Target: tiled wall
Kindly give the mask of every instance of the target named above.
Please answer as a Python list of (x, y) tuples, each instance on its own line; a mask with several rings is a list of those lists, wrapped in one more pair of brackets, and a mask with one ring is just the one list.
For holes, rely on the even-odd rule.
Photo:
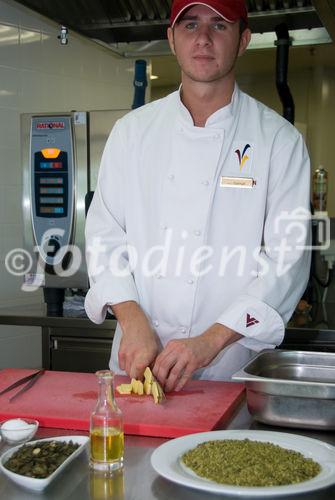
[(22, 223), (21, 208), (22, 174), (20, 162), (20, 145), (19, 122), (20, 113), (27, 112), (108, 109), (130, 109), (133, 96), (133, 61), (116, 57), (108, 50), (70, 31), (68, 46), (61, 46), (57, 37), (59, 28), (56, 24), (23, 7), (12, 0), (0, 0), (0, 306), (36, 302), (39, 298), (39, 293), (20, 292), (22, 278), (10, 275), (5, 268), (5, 255), (13, 248), (22, 246)]

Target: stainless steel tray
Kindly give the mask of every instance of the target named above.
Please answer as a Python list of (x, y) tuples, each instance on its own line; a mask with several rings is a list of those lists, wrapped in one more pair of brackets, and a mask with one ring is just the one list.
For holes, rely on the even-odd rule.
[(255, 419), (267, 424), (291, 427), (309, 428), (330, 430), (335, 428), (335, 353), (312, 352), (280, 350), (264, 350), (259, 353), (231, 378), (235, 381), (244, 381), (246, 385), (248, 409)]

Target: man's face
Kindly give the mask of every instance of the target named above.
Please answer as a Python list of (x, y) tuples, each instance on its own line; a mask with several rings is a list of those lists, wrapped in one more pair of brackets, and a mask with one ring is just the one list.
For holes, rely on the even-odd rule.
[(197, 82), (212, 82), (223, 79), (232, 74), (237, 57), (245, 51), (250, 39), (250, 30), (245, 30), (240, 37), (239, 22), (233, 23), (228, 23), (207, 6), (201, 5), (195, 5), (182, 14), (181, 21), (176, 23), (174, 29), (168, 28), (168, 37), (171, 49), (176, 56), (184, 77)]

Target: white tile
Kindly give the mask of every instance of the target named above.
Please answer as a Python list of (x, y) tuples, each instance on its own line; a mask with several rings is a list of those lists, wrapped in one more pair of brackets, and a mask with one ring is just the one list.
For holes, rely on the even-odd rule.
[(58, 36), (56, 32), (49, 32), (47, 33), (42, 33), (42, 69), (44, 73), (61, 75), (65, 74), (64, 67), (64, 59), (66, 59), (66, 52), (63, 48), (67, 49), (67, 45), (66, 47), (61, 46), (59, 41), (56, 36)]
[(4, 213), (3, 217), (6, 224), (18, 224), (22, 225), (22, 188), (19, 186), (7, 186), (3, 192), (4, 204)]
[(63, 76), (42, 73), (37, 71), (22, 71), (22, 103), (21, 112), (50, 112), (67, 110), (64, 106), (64, 97), (66, 94), (66, 81)]
[[(10, 149), (5, 147), (6, 148), (0, 148), (1, 167), (0, 168), (0, 183), (4, 183), (4, 181), (6, 185), (13, 185), (22, 186), (22, 171), (20, 155), (20, 148), (14, 148)], [(1, 201), (0, 204), (1, 207)]]
[(0, 108), (0, 148), (20, 148), (19, 123), (19, 111), (12, 109)]
[[(100, 98), (100, 109), (131, 109), (134, 93), (134, 87), (129, 85), (113, 86), (113, 92), (111, 93), (108, 92), (109, 86), (108, 82), (101, 84), (101, 95), (104, 98)], [(105, 107), (107, 102), (107, 108)]]
[[(11, 68), (3, 66), (0, 66), (0, 108), (19, 108), (20, 104), (20, 70), (15, 68)], [(0, 48), (1, 46), (1, 39), (0, 41)]]
[(108, 109), (108, 102), (109, 100), (105, 92), (104, 84), (98, 81), (93, 81), (89, 79), (82, 79), (82, 100), (86, 105), (86, 109), (101, 109), (101, 105), (106, 109)]
[[(5, 253), (4, 246), (5, 241), (4, 240), (4, 224), (0, 222), (0, 265), (3, 265), (4, 257)], [(1, 191), (0, 193), (1, 195)]]
[(19, 42), (19, 30), (17, 26), (12, 26), (4, 24), (0, 24), (0, 65), (8, 66), (13, 67), (19, 67), (20, 63)]
[(47, 26), (46, 19), (38, 14), (14, 1), (10, 0), (0, 0), (0, 22), (7, 23), (24, 26), (31, 29), (40, 29)]
[(0, 3), (0, 21), (3, 23), (11, 23), (15, 20), (18, 25), (19, 22), (19, 12), (15, 5), (19, 5), (18, 4), (14, 4), (14, 2), (10, 2), (1, 0)]
[(98, 80), (95, 80), (83, 78), (68, 78), (67, 89), (65, 100), (66, 105), (69, 109), (73, 109), (88, 111), (98, 109), (108, 109), (108, 105), (111, 101), (110, 96), (110, 84), (107, 92), (103, 83)]
[(110, 55), (103, 50), (102, 50), (97, 54), (99, 63), (99, 71), (98, 75), (100, 81), (114, 81), (117, 76), (117, 70), (118, 62), (116, 58), (110, 53)]
[(6, 268), (2, 259), (0, 265), (0, 307), (21, 305), (23, 307), (27, 307), (28, 304), (35, 304), (43, 302), (42, 295), (42, 291), (43, 290), (39, 289), (35, 291), (23, 291), (22, 288), (23, 284), (23, 280), (22, 276), (15, 276), (10, 273)]
[(0, 258), (4, 259), (8, 253), (14, 249), (19, 249), (23, 248), (23, 227), (18, 224), (1, 224), (0, 229), (2, 238), (1, 247), (1, 251)]
[(44, 84), (44, 76), (40, 72), (29, 70), (21, 70), (21, 112), (38, 112), (46, 105), (47, 101), (47, 89)]
[(40, 31), (27, 30), (20, 27), (19, 33), (20, 49), (20, 65), (22, 69), (38, 70), (42, 71), (43, 67), (42, 35)]
[(82, 53), (81, 55), (82, 48), (76, 38), (70, 37), (68, 45), (61, 45), (58, 38), (59, 32), (42, 33), (43, 65), (43, 71), (47, 73), (68, 76), (81, 76), (81, 61)]
[(78, 55), (81, 59), (81, 74), (83, 78), (87, 79), (96, 80), (100, 81), (99, 77), (100, 67), (99, 56), (98, 58), (99, 53), (97, 52), (99, 48), (92, 47), (92, 44), (88, 44), (90, 45), (84, 51), (84, 45), (81, 49)]
[(64, 92), (63, 97), (64, 109), (69, 110), (78, 110), (85, 111), (90, 109), (90, 99), (85, 99), (84, 93), (85, 83), (83, 79), (71, 77), (64, 77)]
[[(1, 177), (0, 178), (0, 224), (4, 223), (5, 221), (5, 215), (4, 194), (5, 188), (2, 184)], [(1, 176), (1, 172), (0, 170), (0, 174)]]
[(3, 261), (1, 261), (0, 274), (0, 284), (1, 282), (0, 291), (0, 306), (5, 305), (16, 298), (21, 296), (25, 293), (21, 289), (23, 282), (22, 276), (13, 276), (6, 268)]
[(133, 84), (135, 69), (135, 61), (131, 59), (132, 60), (126, 59), (121, 59), (117, 58), (115, 62), (115, 67), (117, 79), (117, 81), (119, 85), (127, 82), (128, 83)]
[(41, 111), (47, 111), (51, 112), (56, 111), (66, 111), (67, 109), (65, 105), (65, 98), (67, 90), (66, 85), (66, 79), (62, 76), (58, 75), (46, 74), (42, 74), (41, 77), (41, 82), (45, 90), (45, 100), (43, 108), (41, 108)]
[(132, 101), (133, 95), (132, 87), (127, 86), (117, 87), (115, 85), (111, 87), (110, 83), (102, 82), (93, 82), (89, 80), (82, 80), (82, 87), (83, 101), (85, 104), (87, 109), (95, 110), (114, 109), (130, 109)]

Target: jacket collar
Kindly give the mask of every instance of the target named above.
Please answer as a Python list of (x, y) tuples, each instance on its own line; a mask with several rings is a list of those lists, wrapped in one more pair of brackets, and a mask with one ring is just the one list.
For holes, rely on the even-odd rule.
[[(234, 117), (237, 109), (240, 97), (240, 91), (238, 86), (235, 82), (235, 85), (231, 101), (229, 104), (219, 109), (215, 112), (208, 118), (204, 128), (226, 129), (229, 125)], [(177, 109), (178, 121), (181, 121), (184, 126), (196, 128), (202, 128), (200, 127), (195, 127), (193, 121), (192, 117), (189, 111), (183, 103), (181, 99), (181, 92), (182, 86), (181, 84), (177, 93), (176, 91), (177, 103)]]

